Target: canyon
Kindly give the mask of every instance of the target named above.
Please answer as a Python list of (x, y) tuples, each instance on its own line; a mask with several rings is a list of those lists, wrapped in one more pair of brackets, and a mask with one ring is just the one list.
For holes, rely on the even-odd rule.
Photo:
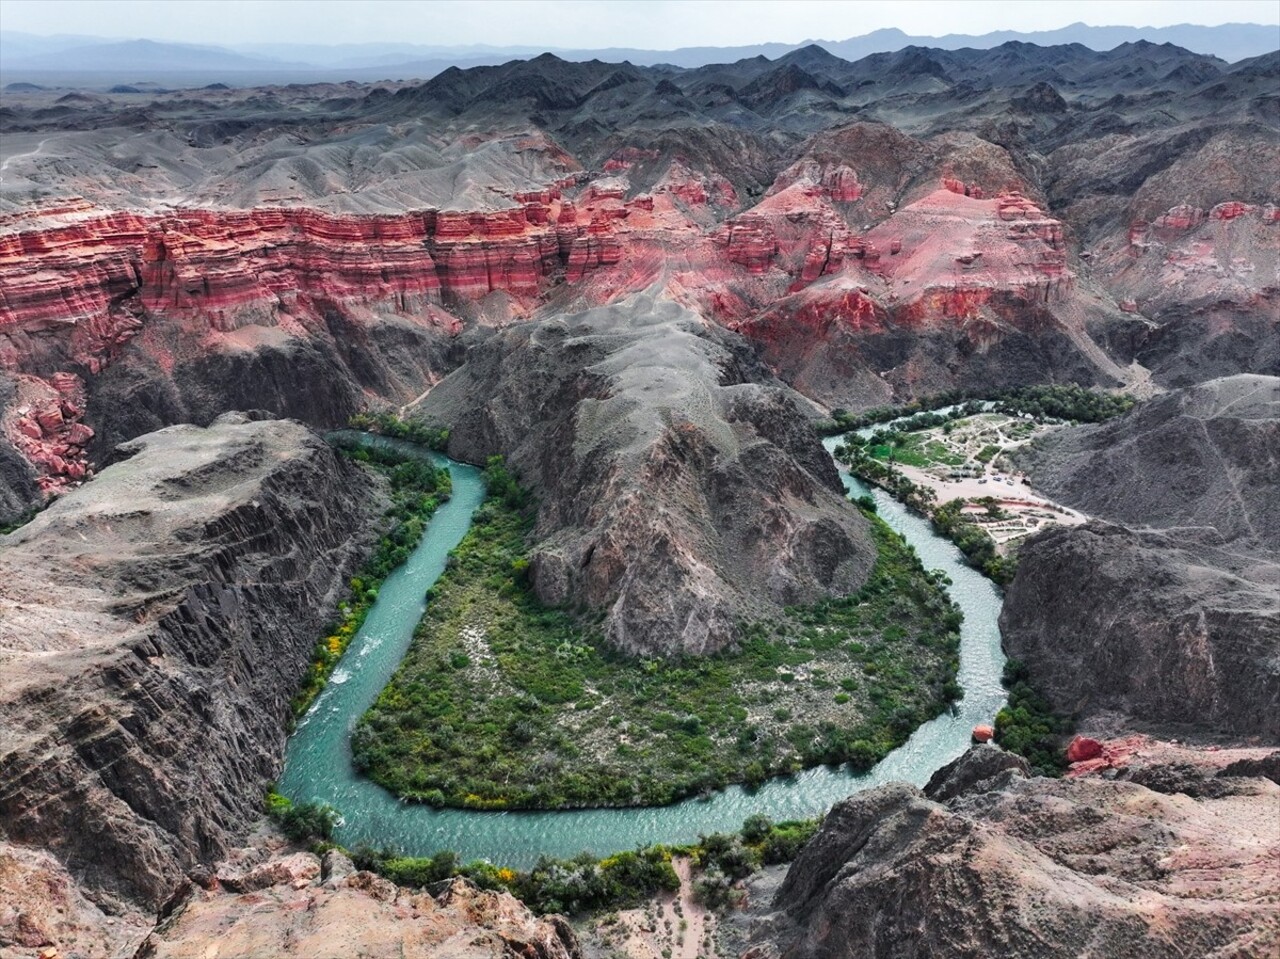
[[(598, 618), (610, 646), (633, 658), (732, 651), (747, 619), (856, 592), (874, 561), (866, 519), (852, 507), (814, 428), (832, 413), (1051, 381), (1125, 390), (1146, 401), (1118, 421), (1058, 433), (1025, 455), (1035, 486), (1095, 520), (1029, 540), (1001, 619), (1006, 644), (1048, 699), (1106, 747), (1064, 781), (1037, 778), (996, 747), (975, 748), (926, 790), (887, 785), (839, 804), (793, 866), (751, 947), (756, 956), (947, 954), (1075, 955), (1091, 947), (1167, 956), (1180, 940), (1225, 957), (1274, 947), (1277, 891), (1255, 867), (1278, 854), (1261, 833), (1276, 808), (1276, 658), (1275, 395), (1280, 366), (1280, 52), (1235, 63), (1143, 42), (1108, 51), (1011, 43), (989, 50), (904, 50), (849, 63), (818, 48), (690, 69), (536, 58), (402, 82), (113, 94), (5, 89), (0, 105), (0, 524), (18, 527), (0, 538), (0, 890), (0, 952), (62, 946), (68, 955), (188, 955), (247, 904), (264, 924), (234, 931), (242, 954), (352, 923), (350, 949), (424, 951), (475, 939), (482, 954), (578, 955), (568, 925), (462, 883), (426, 894), (248, 838), (283, 753), (289, 700), (360, 556), (375, 537), (384, 496), (377, 480), (328, 448), (318, 435), (371, 408), (449, 430), (448, 454), (473, 465), (502, 455), (539, 502), (528, 577), (540, 600)], [(225, 859), (262, 873), (249, 890)]]

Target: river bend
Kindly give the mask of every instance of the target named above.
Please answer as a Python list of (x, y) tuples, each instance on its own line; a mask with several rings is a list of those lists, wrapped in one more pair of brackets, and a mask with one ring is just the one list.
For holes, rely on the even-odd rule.
[[(997, 623), (1002, 598), (994, 585), (964, 563), (958, 549), (932, 531), (927, 520), (913, 514), (883, 491), (869, 488), (841, 470), (846, 487), (855, 495), (872, 494), (880, 516), (914, 546), (926, 568), (943, 570), (952, 582), (948, 592), (963, 611), (959, 681), (966, 694), (954, 709), (919, 727), (909, 740), (865, 775), (824, 767), (769, 781), (753, 792), (733, 786), (706, 799), (690, 799), (668, 807), (534, 812), (489, 812), (435, 808), (403, 802), (352, 769), (350, 731), (389, 680), (405, 654), (424, 608), (423, 595), (442, 573), (449, 553), (462, 539), (485, 492), (480, 470), (431, 454), (452, 473), (453, 496), (435, 512), (420, 543), (407, 562), (387, 578), (361, 630), (352, 641), (329, 682), (290, 738), (279, 790), (295, 801), (318, 800), (334, 805), (344, 817), (334, 838), (348, 848), (364, 843), (420, 856), (451, 848), (465, 860), (483, 859), (514, 868), (530, 868), (541, 855), (569, 858), (585, 849), (600, 855), (651, 843), (683, 843), (709, 832), (737, 830), (746, 816), (761, 812), (776, 821), (815, 816), (852, 792), (896, 780), (923, 785), (934, 771), (966, 750), (974, 724), (989, 722), (1006, 699), (1000, 680), (1004, 660)], [(831, 438), (825, 442), (830, 451), (840, 440)]]

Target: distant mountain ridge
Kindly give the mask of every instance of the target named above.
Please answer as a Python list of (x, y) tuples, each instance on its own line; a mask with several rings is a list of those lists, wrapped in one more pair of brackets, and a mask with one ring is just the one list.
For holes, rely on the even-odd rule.
[[(168, 78), (190, 82), (228, 79), (243, 84), (429, 78), (452, 66), (465, 67), (500, 64), (546, 51), (541, 47), (446, 46), (405, 43), (340, 44), (330, 45), (277, 43), (216, 46), (142, 40), (125, 40), (67, 35), (46, 37), (0, 30), (0, 72), (8, 82), (29, 79), (69, 83), (104, 84)], [(1136, 42), (1173, 45), (1233, 62), (1280, 50), (1280, 26), (1263, 24), (1181, 25), (1160, 28), (1116, 26), (1096, 27), (1079, 23), (1053, 30), (1028, 32), (1000, 31), (979, 35), (911, 36), (894, 27), (843, 40), (823, 40), (730, 47), (691, 47), (665, 51), (635, 48), (549, 49), (563, 60), (629, 62), (638, 66), (668, 65), (686, 69), (762, 56), (773, 59), (813, 45), (850, 62), (877, 53), (894, 53), (911, 46), (943, 50), (990, 49), (1012, 40), (1047, 46), (1079, 44), (1099, 52)]]

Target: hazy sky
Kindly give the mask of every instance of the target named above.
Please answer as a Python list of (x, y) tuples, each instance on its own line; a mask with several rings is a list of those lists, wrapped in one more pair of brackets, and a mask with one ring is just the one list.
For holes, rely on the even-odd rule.
[(394, 41), (444, 45), (477, 44), (588, 48), (618, 46), (659, 49), (706, 45), (723, 46), (775, 41), (792, 43), (807, 39), (839, 40), (891, 26), (918, 35), (1050, 29), (1081, 21), (1093, 25), (1165, 26), (1182, 23), (1215, 24), (1230, 22), (1280, 23), (1280, 0), (915, 0), (546, 0), (0, 0), (0, 25), (3, 29), (44, 34), (71, 33), (217, 44), (260, 42), (338, 43)]

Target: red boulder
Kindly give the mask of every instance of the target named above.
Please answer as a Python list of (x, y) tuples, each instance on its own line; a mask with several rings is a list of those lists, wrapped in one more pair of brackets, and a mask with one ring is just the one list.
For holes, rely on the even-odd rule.
[(1103, 749), (1102, 744), (1097, 740), (1082, 736), (1077, 736), (1069, 744), (1067, 750), (1067, 758), (1070, 763), (1082, 762), (1098, 758), (1102, 755)]

